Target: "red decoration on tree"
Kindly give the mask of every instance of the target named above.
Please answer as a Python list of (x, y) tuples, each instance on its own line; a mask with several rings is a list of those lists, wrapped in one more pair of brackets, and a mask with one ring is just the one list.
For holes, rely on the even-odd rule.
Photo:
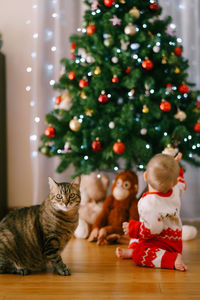
[(79, 82), (79, 87), (82, 88), (83, 88), (89, 85), (88, 81), (85, 79), (81, 79)]
[(89, 25), (88, 25), (86, 29), (87, 34), (89, 35), (93, 35), (94, 34), (96, 30), (96, 26), (93, 24)]
[(169, 83), (165, 86), (170, 89), (171, 87), (172, 89), (172, 85), (173, 84)]
[(200, 133), (200, 120), (198, 120), (197, 123), (194, 124), (194, 131), (198, 133)]
[(113, 147), (113, 151), (117, 154), (121, 154), (125, 151), (125, 147), (124, 143), (123, 143), (119, 140), (115, 143), (114, 143)]
[(70, 80), (74, 80), (75, 78), (75, 73), (76, 72), (72, 71), (68, 74), (68, 79)]
[(98, 101), (103, 104), (108, 102), (109, 98), (108, 97), (105, 93), (105, 91), (102, 91), (98, 98)]
[(62, 100), (61, 96), (59, 96), (55, 99), (57, 100), (55, 102), (58, 106)]
[(196, 104), (199, 109), (200, 107), (200, 101), (197, 101)]
[(190, 92), (189, 91), (189, 89), (188, 85), (187, 85), (183, 83), (184, 84), (182, 84), (178, 87), (178, 91), (183, 94), (186, 93)]
[(160, 105), (160, 110), (164, 111), (165, 112), (169, 112), (171, 110), (171, 106), (170, 102), (163, 100), (162, 101)]
[(168, 92), (172, 92), (172, 84), (170, 83), (169, 82), (166, 86), (166, 88)]
[(155, 2), (149, 6), (150, 10), (154, 11), (158, 11), (160, 7), (159, 7), (158, 3)]
[(114, 83), (117, 83), (119, 80), (117, 76), (115, 74), (112, 79), (113, 84)]
[(182, 54), (182, 49), (179, 47), (175, 47), (174, 52), (176, 56), (181, 56)]
[(126, 72), (125, 70), (126, 74), (129, 74), (131, 71), (131, 67), (127, 67)]
[(75, 52), (76, 44), (74, 41), (71, 46), (71, 53), (72, 59), (75, 59)]
[(50, 126), (46, 128), (44, 133), (46, 133), (44, 134), (48, 137), (54, 137), (55, 135), (55, 129), (51, 126)]
[(142, 63), (142, 67), (147, 70), (151, 70), (153, 67), (153, 62), (151, 60), (147, 59), (145, 59)]
[(108, 7), (111, 7), (115, 2), (115, 0), (104, 0), (104, 5)]
[(76, 46), (76, 42), (73, 42), (71, 46), (71, 50), (75, 50)]
[(96, 138), (96, 140), (92, 142), (92, 149), (97, 152), (98, 151), (100, 151), (102, 146), (100, 140), (99, 142), (99, 138)]

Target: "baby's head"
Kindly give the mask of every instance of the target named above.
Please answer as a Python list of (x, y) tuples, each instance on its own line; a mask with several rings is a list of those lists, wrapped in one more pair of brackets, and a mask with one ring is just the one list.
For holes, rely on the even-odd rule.
[(148, 184), (154, 189), (159, 192), (167, 193), (165, 192), (167, 192), (176, 184), (179, 173), (179, 165), (177, 161), (172, 156), (165, 154), (157, 154), (151, 159), (147, 165), (146, 171), (144, 175), (144, 177)]

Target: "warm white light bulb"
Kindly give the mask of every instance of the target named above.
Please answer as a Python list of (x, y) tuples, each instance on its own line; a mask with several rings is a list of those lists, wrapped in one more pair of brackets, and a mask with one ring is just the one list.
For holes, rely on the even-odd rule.
[(31, 67), (27, 67), (26, 70), (28, 73), (32, 71), (32, 68)]
[(26, 91), (30, 91), (31, 90), (31, 86), (26, 86)]
[(51, 49), (52, 52), (55, 52), (56, 50), (56, 46), (52, 46)]
[(37, 135), (34, 134), (30, 136), (30, 141), (36, 141), (37, 139)]

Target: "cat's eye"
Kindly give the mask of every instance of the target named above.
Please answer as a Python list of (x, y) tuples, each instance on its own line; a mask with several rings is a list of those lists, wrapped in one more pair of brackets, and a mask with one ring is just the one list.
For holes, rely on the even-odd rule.
[(57, 194), (56, 197), (58, 199), (62, 199), (63, 198), (61, 194)]

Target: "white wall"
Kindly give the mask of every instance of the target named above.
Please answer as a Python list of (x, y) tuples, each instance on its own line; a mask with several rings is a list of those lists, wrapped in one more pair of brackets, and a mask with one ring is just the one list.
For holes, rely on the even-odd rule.
[(6, 68), (7, 74), (6, 78), (7, 86), (7, 139), (8, 161), (8, 203), (9, 207), (16, 207), (28, 205), (32, 202), (32, 184), (30, 154), (29, 140), (30, 130), (30, 104), (29, 94), (24, 88), (31, 82), (31, 74), (26, 72), (26, 67), (31, 65), (32, 29), (31, 26), (26, 24), (27, 19), (31, 19), (32, 9), (32, 0), (0, 0), (0, 31), (3, 35), (3, 43), (2, 51), (6, 57)]

